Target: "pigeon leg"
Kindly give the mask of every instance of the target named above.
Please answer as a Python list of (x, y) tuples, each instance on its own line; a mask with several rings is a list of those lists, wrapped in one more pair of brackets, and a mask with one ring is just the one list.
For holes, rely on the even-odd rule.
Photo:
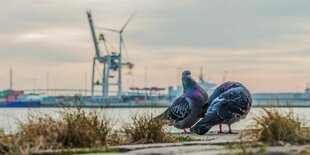
[(184, 128), (182, 134), (188, 134), (191, 133), (187, 131), (186, 128)]
[(219, 124), (219, 130), (218, 134), (223, 134), (224, 132), (222, 130), (222, 124)]
[(229, 130), (227, 133), (228, 134), (239, 134), (237, 132), (233, 132), (231, 128), (231, 127), (230, 123), (228, 126)]

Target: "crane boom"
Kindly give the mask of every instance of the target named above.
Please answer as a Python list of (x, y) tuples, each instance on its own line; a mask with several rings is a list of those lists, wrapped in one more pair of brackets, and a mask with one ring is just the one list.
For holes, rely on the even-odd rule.
[(90, 11), (87, 11), (87, 14), (90, 27), (91, 31), (94, 44), (96, 52), (96, 56), (99, 57), (100, 57), (100, 52), (97, 39), (96, 36), (96, 35), (93, 22), (92, 20), (92, 16)]

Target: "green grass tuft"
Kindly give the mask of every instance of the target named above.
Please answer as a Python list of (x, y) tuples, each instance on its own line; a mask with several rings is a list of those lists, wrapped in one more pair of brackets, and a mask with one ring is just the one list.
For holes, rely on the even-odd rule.
[(188, 136), (175, 136), (174, 139), (176, 142), (184, 142), (197, 141), (201, 141), (201, 139), (198, 139), (194, 137)]
[(70, 149), (64, 149), (59, 152), (60, 153), (55, 153), (60, 155), (65, 154), (78, 154), (93, 153), (108, 153), (115, 152), (115, 151), (107, 147), (102, 147), (104, 148), (86, 148)]

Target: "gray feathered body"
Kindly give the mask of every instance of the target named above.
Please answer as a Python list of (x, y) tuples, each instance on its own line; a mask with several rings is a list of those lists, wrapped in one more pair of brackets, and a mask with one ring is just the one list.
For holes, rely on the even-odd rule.
[(210, 97), (208, 102), (209, 106), (202, 120), (197, 123), (191, 130), (196, 133), (203, 134), (209, 131), (214, 125), (221, 124), (227, 124), (229, 125), (234, 123), (240, 121), (240, 119), (244, 119), (249, 112), (252, 104), (252, 99), (251, 94), (247, 88), (241, 84), (237, 82), (226, 82), (218, 87)]

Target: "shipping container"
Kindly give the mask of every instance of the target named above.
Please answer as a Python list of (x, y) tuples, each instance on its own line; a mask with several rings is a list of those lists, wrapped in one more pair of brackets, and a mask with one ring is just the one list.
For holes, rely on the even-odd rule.
[(24, 91), (12, 91), (11, 95), (16, 95), (14, 96), (24, 94)]
[(5, 91), (0, 91), (0, 97), (5, 97), (9, 95), (10, 93), (10, 91), (8, 90), (3, 90)]
[(6, 97), (5, 93), (2, 91), (0, 91), (0, 97)]
[(9, 95), (8, 97), (7, 95), (7, 100), (8, 102), (12, 102), (16, 100), (16, 95)]

